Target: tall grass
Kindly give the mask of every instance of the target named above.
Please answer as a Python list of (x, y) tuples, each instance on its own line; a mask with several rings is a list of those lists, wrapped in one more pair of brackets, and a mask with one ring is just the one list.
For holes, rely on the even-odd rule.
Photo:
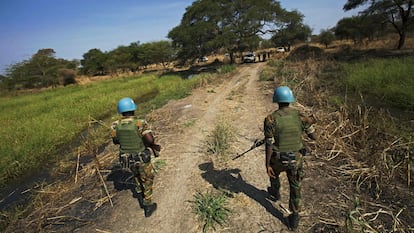
[(171, 99), (181, 98), (189, 94), (192, 88), (204, 82), (205, 78), (201, 75), (189, 80), (184, 80), (178, 76), (164, 76), (146, 75), (138, 77), (131, 77), (113, 80), (108, 80), (86, 85), (78, 85), (53, 89), (33, 94), (0, 98), (0, 121), (2, 125), (0, 129), (0, 187), (4, 186), (9, 180), (14, 179), (31, 169), (40, 168), (42, 164), (53, 158), (65, 157), (65, 149), (77, 140), (81, 132), (86, 129), (90, 116), (96, 119), (105, 119), (111, 116), (116, 116), (116, 105), (118, 100), (123, 97), (128, 96), (136, 100), (139, 107), (137, 114), (143, 114), (153, 108), (161, 106)]
[(208, 151), (216, 155), (223, 156), (227, 154), (230, 148), (230, 144), (235, 140), (235, 136), (234, 129), (226, 120), (222, 119), (221, 118), (213, 130), (208, 136), (207, 143)]
[(347, 76), (345, 83), (348, 87), (364, 94), (367, 94), (381, 100), (390, 105), (404, 109), (414, 110), (414, 57), (403, 57), (405, 58), (381, 59), (372, 59), (355, 63), (343, 63)]

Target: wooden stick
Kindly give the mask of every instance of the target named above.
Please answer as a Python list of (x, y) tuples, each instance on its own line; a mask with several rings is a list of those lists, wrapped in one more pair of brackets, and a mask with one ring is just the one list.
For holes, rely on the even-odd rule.
[(78, 146), (77, 164), (76, 166), (75, 181), (75, 185), (77, 183), (78, 173), (79, 166), (80, 154), (80, 149)]
[(410, 186), (410, 170), (411, 166), (410, 157), (409, 153), (407, 151), (407, 184), (409, 188)]
[(96, 123), (100, 124), (100, 125), (105, 127), (109, 129), (110, 129), (110, 127), (104, 124), (104, 122), (100, 120), (98, 120), (90, 116), (89, 115), (89, 119), (90, 123)]
[(113, 207), (113, 203), (110, 195), (104, 180), (102, 176), (98, 167), (96, 167), (96, 169), (100, 178), (100, 179), (102, 182), (105, 189), (105, 191), (112, 207)]
[(98, 232), (103, 233), (111, 233), (111, 232), (103, 230), (98, 229), (94, 229)]

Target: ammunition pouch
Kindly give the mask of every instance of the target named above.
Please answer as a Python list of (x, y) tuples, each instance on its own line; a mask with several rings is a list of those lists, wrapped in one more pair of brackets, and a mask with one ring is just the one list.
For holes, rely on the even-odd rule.
[(303, 155), (301, 156), (306, 156), (307, 152), (307, 149), (305, 148), (300, 149), (299, 152)]
[(133, 172), (135, 172), (137, 166), (141, 163), (149, 163), (151, 160), (151, 153), (149, 149), (147, 147), (146, 149), (138, 154), (136, 153), (123, 153), (119, 155), (119, 162), (121, 166), (122, 169), (128, 169), (132, 171)]
[(136, 166), (136, 164), (140, 162), (138, 155), (139, 154), (131, 153), (124, 153), (119, 155), (119, 162), (121, 166), (122, 169), (131, 169), (131, 167)]
[(279, 161), (284, 165), (288, 165), (288, 166), (296, 163), (296, 153), (294, 152), (276, 152), (276, 156)]
[(140, 156), (141, 158), (143, 163), (149, 163), (151, 160), (151, 153), (149, 149), (147, 148), (142, 152), (141, 151)]

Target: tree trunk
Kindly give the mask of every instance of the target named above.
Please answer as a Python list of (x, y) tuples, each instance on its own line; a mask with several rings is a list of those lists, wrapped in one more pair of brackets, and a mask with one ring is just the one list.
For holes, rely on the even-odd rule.
[(401, 49), (404, 45), (405, 43), (406, 33), (404, 29), (400, 34), (399, 32), (399, 40), (397, 49)]

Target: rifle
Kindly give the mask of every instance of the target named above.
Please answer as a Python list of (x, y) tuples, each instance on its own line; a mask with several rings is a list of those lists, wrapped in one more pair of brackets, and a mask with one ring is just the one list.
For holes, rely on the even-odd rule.
[(247, 150), (240, 154), (238, 154), (234, 157), (231, 159), (234, 160), (242, 156), (248, 152), (264, 144), (265, 143), (265, 139), (259, 140), (260, 139), (256, 139), (253, 144), (250, 148), (250, 149)]

